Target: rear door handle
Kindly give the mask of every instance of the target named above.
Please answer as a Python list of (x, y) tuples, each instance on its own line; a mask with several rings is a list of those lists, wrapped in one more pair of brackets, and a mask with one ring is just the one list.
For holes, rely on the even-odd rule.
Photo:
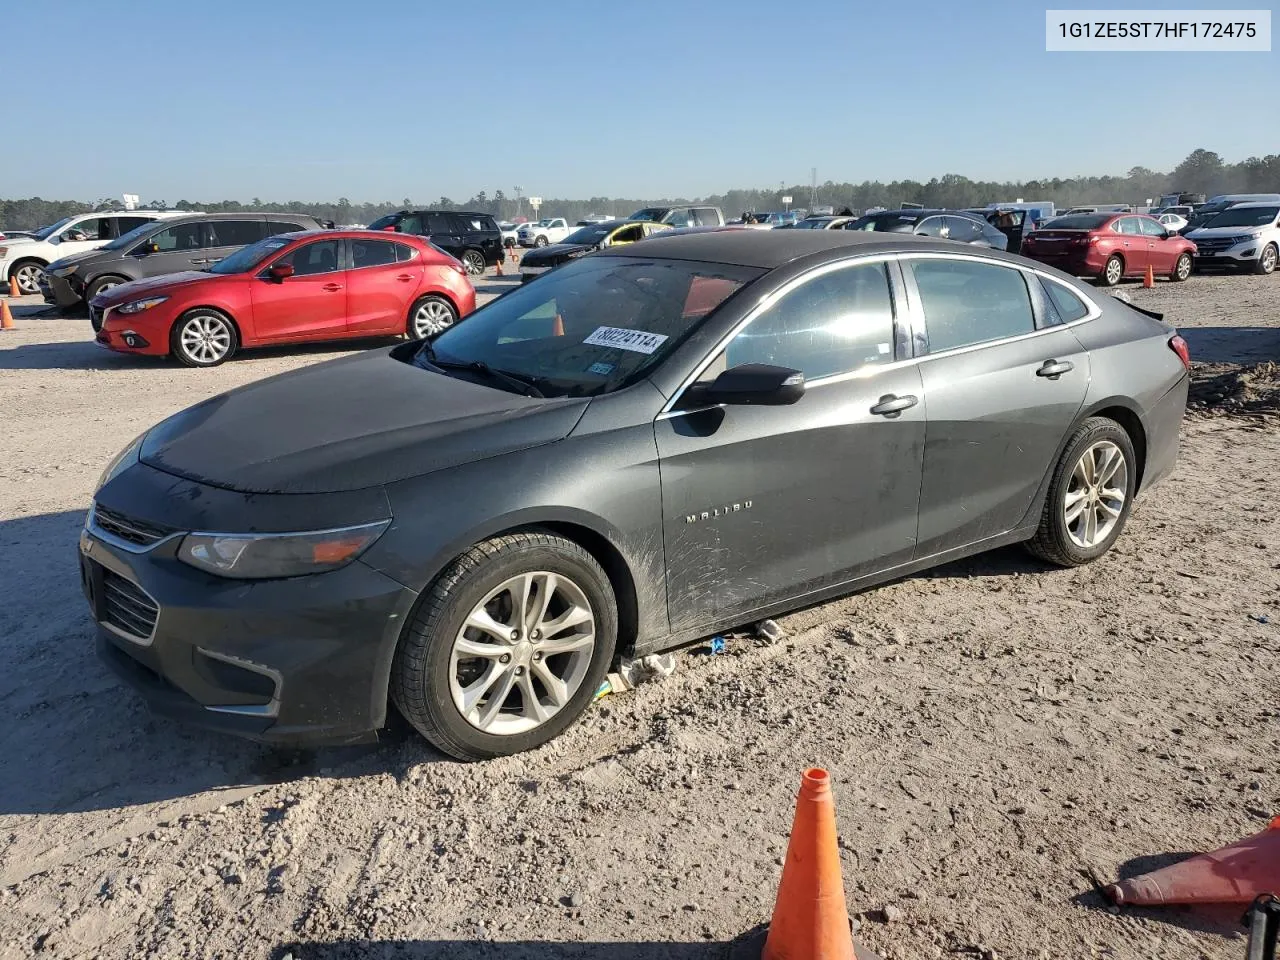
[(1044, 362), (1036, 371), (1037, 376), (1056, 380), (1062, 375), (1074, 369), (1074, 365), (1069, 361), (1058, 361), (1050, 359)]
[(329, 292), (336, 292), (342, 290), (343, 288), (342, 284), (332, 283), (328, 283), (323, 285), (322, 289)]
[(890, 394), (881, 397), (878, 403), (870, 409), (870, 414), (889, 417), (896, 417), (903, 411), (912, 407), (918, 403), (918, 397), (911, 395), (897, 396)]
[(396, 277), (397, 281), (407, 282), (413, 279), (412, 275), (405, 274), (401, 274)]

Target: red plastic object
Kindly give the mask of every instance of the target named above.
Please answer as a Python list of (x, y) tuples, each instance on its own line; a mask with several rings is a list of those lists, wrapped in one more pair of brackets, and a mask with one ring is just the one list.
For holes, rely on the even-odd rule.
[(1215, 851), (1107, 887), (1105, 893), (1115, 904), (1146, 906), (1224, 903), (1246, 905), (1262, 894), (1280, 894), (1280, 815), (1261, 832)]

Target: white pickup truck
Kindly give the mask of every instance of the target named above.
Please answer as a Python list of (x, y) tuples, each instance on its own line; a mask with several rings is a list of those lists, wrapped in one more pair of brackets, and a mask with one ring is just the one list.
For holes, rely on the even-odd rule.
[(538, 221), (525, 224), (520, 227), (518, 235), (518, 241), (521, 247), (540, 247), (560, 242), (566, 238), (572, 230), (565, 218), (547, 218)]

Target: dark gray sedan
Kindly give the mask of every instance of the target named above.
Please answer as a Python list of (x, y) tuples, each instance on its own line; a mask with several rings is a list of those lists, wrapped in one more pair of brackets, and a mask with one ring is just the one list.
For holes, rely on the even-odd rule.
[(1188, 386), (1186, 344), (1164, 322), (1027, 259), (937, 240), (878, 233), (791, 230), (717, 232), (659, 238), (576, 260), (494, 301), (434, 340), (366, 352), (246, 386), (191, 407), (140, 436), (108, 466), (80, 541), (81, 571), (105, 659), (163, 712), (215, 728), (276, 742), (350, 742), (375, 736), (392, 702), (426, 738), (454, 757), (483, 758), (533, 748), (560, 733), (587, 707), (617, 653), (646, 654), (1016, 541), (1053, 565), (1080, 565), (1102, 556), (1120, 535), (1135, 499), (1173, 469)]

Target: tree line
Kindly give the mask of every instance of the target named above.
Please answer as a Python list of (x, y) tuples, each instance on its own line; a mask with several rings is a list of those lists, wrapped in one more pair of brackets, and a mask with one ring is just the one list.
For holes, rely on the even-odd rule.
[[(1003, 182), (975, 180), (951, 173), (924, 183), (912, 180), (847, 182), (826, 181), (811, 191), (810, 184), (795, 184), (774, 189), (735, 189), (702, 198), (545, 198), (539, 214), (566, 217), (572, 222), (593, 214), (623, 217), (642, 207), (694, 201), (718, 206), (730, 217), (745, 211), (781, 210), (783, 196), (792, 196), (793, 206), (808, 207), (811, 202), (860, 211), (873, 207), (895, 208), (905, 202), (944, 208), (965, 208), (1005, 201), (1052, 201), (1060, 208), (1090, 203), (1130, 203), (1138, 206), (1165, 193), (1180, 191), (1211, 195), (1225, 193), (1280, 192), (1280, 154), (1248, 158), (1237, 163), (1226, 163), (1218, 153), (1198, 148), (1172, 171), (1164, 173), (1137, 166), (1123, 176), (1091, 176)], [(504, 220), (534, 216), (527, 199), (498, 191), (482, 191), (460, 203), (446, 196), (356, 203), (344, 197), (326, 202), (270, 202), (255, 198), (247, 203), (236, 200), (204, 201), (178, 200), (171, 209), (217, 212), (282, 211), (305, 214), (340, 224), (367, 224), (388, 212), (408, 208), (459, 209), (486, 212)], [(0, 229), (32, 229), (74, 214), (121, 208), (118, 197), (93, 201), (54, 201), (37, 198), (0, 200)], [(150, 201), (143, 206), (154, 209), (170, 209), (165, 201)]]

